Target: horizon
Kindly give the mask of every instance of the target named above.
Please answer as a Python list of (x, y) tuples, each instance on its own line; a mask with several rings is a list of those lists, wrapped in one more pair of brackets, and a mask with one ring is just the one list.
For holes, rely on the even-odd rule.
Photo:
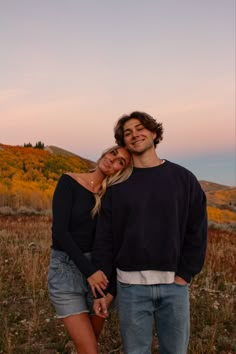
[[(183, 156), (177, 155), (172, 157), (172, 156), (161, 155), (160, 157), (167, 160), (178, 164), (188, 169), (196, 176), (198, 180), (202, 181), (206, 181), (219, 184), (230, 187), (236, 187), (236, 162), (232, 163), (234, 157), (234, 153), (230, 158), (230, 154), (221, 154), (220, 159), (218, 153), (217, 155), (205, 156)], [(48, 147), (53, 146), (74, 154), (82, 158), (90, 160), (92, 162), (96, 162), (99, 157), (100, 156), (96, 154), (91, 156), (84, 155), (77, 151), (72, 151), (62, 147), (63, 146), (57, 146), (50, 144), (46, 145), (45, 143), (44, 148)], [(4, 143), (0, 141), (0, 144), (11, 146), (15, 146), (24, 147), (24, 143), (30, 143), (34, 146), (36, 142), (27, 141), (22, 144), (18, 144), (14, 145)], [(37, 140), (38, 143), (41, 140)]]

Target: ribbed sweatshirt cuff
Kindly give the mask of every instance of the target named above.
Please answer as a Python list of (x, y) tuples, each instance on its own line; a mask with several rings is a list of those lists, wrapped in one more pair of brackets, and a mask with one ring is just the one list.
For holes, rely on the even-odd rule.
[(189, 273), (183, 270), (178, 270), (175, 274), (175, 275), (180, 277), (184, 279), (187, 283), (190, 283), (192, 279), (192, 275)]

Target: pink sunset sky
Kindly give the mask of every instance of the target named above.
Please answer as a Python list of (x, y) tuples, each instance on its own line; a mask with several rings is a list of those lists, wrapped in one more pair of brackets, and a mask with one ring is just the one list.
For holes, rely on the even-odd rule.
[(145, 1), (133, 0), (112, 1), (108, 0), (67, 0), (34, 1), (30, 0), (8, 0), (0, 4), (1, 73), (0, 90), (0, 108), (1, 120), (0, 143), (20, 146), (28, 142), (42, 141), (47, 145), (55, 145), (95, 161), (102, 150), (114, 143), (113, 128), (116, 121), (122, 114), (136, 110), (147, 111), (165, 126), (164, 139), (158, 148), (159, 155), (188, 167), (200, 178), (235, 186), (235, 4), (235, 0), (177, 0), (149, 0)]

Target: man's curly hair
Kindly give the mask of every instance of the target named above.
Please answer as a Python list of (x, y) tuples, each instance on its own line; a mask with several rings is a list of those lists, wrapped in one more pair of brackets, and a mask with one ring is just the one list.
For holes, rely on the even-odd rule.
[(123, 128), (125, 123), (129, 120), (131, 119), (135, 119), (139, 120), (142, 125), (147, 129), (152, 132), (156, 132), (156, 137), (154, 140), (154, 144), (155, 148), (156, 146), (163, 138), (163, 128), (162, 123), (158, 123), (153, 117), (148, 114), (144, 112), (135, 111), (128, 115), (123, 115), (117, 122), (114, 128), (114, 134), (116, 141), (116, 143), (120, 146), (125, 146), (124, 139), (124, 132)]

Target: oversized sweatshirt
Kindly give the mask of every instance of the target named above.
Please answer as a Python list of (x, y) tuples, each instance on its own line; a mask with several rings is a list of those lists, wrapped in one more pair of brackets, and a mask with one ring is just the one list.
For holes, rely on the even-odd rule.
[(108, 188), (102, 202), (102, 209), (98, 218), (95, 241), (93, 251), (93, 262), (109, 276), (114, 268), (126, 271), (156, 270), (165, 271), (173, 271), (177, 275), (190, 282), (193, 276), (201, 271), (205, 258), (207, 239), (207, 226), (206, 197), (196, 177), (188, 170), (167, 160), (165, 163), (155, 167), (147, 168), (135, 168), (130, 178), (126, 181)]

